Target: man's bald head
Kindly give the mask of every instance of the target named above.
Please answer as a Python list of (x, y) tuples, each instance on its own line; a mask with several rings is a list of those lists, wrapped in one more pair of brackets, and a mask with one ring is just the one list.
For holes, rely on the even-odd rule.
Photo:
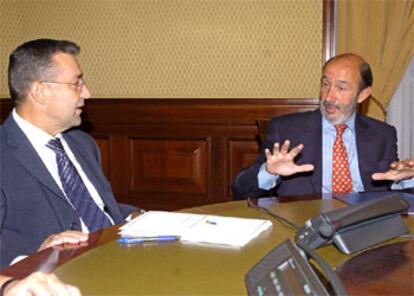
[(359, 69), (360, 78), (359, 85), (359, 92), (366, 88), (372, 86), (373, 82), (373, 77), (372, 72), (370, 66), (361, 56), (351, 53), (346, 53), (334, 57), (327, 61), (324, 66), (323, 71), (328, 65), (339, 62), (352, 66)]

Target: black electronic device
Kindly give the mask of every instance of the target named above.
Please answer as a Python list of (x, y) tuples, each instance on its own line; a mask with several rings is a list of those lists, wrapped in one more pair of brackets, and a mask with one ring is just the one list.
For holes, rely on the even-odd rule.
[(265, 256), (246, 274), (245, 279), (247, 290), (249, 295), (259, 295), (257, 296), (274, 295), (329, 295), (324, 286), (317, 276), (308, 262), (302, 256), (290, 240), (285, 240)]
[(348, 254), (356, 252), (382, 242), (399, 236), (408, 233), (408, 230), (401, 218), (401, 214), (407, 211), (409, 207), (408, 203), (398, 195), (396, 194), (365, 202), (359, 204), (337, 209), (321, 214), (310, 219), (305, 224), (296, 234), (295, 240), (297, 244), (305, 245), (312, 249), (315, 249), (323, 245), (333, 242), (341, 252)]

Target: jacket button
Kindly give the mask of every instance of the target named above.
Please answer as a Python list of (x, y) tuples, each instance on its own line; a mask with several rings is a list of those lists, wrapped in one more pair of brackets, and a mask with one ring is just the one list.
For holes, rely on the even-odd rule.
[(70, 227), (68, 227), (72, 230), (78, 230), (77, 223), (76, 222), (72, 222), (71, 224), (70, 222)]

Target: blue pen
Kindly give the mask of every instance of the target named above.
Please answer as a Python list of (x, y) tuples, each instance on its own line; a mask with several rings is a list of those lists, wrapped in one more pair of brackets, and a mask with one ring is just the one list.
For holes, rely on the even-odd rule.
[(180, 236), (168, 235), (163, 235), (163, 236), (143, 237), (122, 237), (117, 240), (119, 243), (126, 244), (138, 244), (148, 242), (169, 242), (176, 241), (180, 239)]

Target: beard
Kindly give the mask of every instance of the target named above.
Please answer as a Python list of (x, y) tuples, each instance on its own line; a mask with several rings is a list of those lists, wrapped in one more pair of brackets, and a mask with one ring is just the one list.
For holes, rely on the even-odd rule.
[[(356, 109), (357, 103), (357, 99), (356, 97), (350, 105), (341, 106), (340, 104), (336, 104), (325, 100), (321, 100), (319, 106), (322, 114), (324, 118), (333, 124), (340, 124), (345, 123), (345, 121), (349, 119), (355, 111)], [(334, 118), (327, 112), (326, 112), (325, 108), (335, 109), (337, 114), (338, 115)]]

